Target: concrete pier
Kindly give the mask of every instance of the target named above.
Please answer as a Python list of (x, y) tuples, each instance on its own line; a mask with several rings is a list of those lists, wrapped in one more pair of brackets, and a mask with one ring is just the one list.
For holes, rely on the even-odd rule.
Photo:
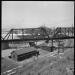
[(1, 45), (1, 50), (8, 49), (9, 47), (9, 43), (7, 42), (2, 42)]

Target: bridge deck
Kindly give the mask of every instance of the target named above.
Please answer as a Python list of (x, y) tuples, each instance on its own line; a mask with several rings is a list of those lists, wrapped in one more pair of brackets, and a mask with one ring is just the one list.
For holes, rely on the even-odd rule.
[(1, 42), (8, 42), (21, 41), (34, 41), (47, 40), (53, 40), (66, 39), (74, 39), (74, 36), (68, 36), (70, 37), (65, 37), (53, 38), (40, 38), (36, 39), (38, 38), (35, 38), (31, 39), (33, 38), (25, 39), (11, 39), (5, 40), (1, 40)]

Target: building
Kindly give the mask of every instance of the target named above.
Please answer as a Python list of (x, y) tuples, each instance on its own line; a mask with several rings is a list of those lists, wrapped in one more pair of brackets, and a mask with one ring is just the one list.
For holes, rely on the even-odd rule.
[(24, 60), (33, 56), (38, 56), (39, 55), (39, 51), (35, 50), (37, 49), (33, 47), (28, 47), (30, 48), (24, 48), (19, 50), (13, 51), (11, 53), (11, 58), (16, 61), (20, 61)]

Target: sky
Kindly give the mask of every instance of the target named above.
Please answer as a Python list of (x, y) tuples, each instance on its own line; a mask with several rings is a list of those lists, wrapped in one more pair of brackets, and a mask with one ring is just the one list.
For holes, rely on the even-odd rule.
[(74, 1), (2, 1), (2, 28), (10, 28), (8, 29), (15, 28), (34, 28), (38, 27), (42, 25), (44, 25), (48, 27), (54, 27), (61, 26), (59, 27), (64, 26), (71, 26), (73, 24), (74, 26)]

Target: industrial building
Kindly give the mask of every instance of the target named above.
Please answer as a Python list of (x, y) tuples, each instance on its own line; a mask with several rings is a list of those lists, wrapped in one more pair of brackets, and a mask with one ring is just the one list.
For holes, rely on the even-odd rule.
[(20, 61), (24, 60), (33, 56), (38, 56), (39, 55), (39, 51), (35, 50), (37, 49), (33, 47), (28, 47), (30, 48), (24, 48), (19, 50), (13, 51), (11, 53), (11, 58), (16, 61)]

